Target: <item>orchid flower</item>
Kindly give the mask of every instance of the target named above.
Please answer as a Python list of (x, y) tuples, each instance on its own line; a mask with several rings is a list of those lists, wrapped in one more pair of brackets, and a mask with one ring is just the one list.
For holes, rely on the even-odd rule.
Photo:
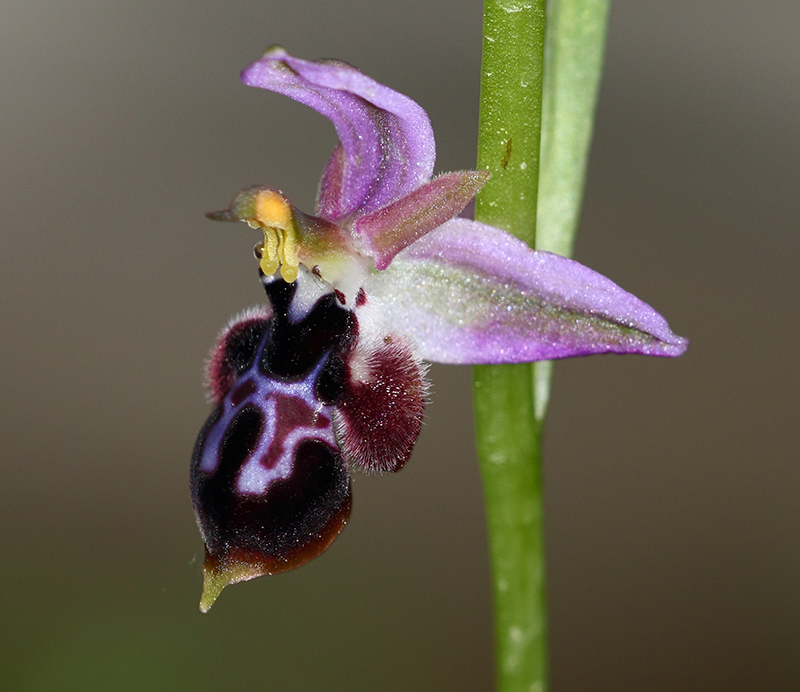
[(427, 390), (426, 362), (465, 364), (517, 363), (601, 353), (631, 353), (678, 357), (688, 346), (652, 308), (601, 275), (570, 259), (534, 250), (503, 230), (457, 216), (489, 178), (486, 171), (460, 171), (433, 177), (435, 145), (429, 117), (418, 104), (338, 60), (304, 61), (275, 47), (241, 73), (243, 83), (283, 94), (330, 118), (340, 139), (322, 175), (314, 217), (296, 209), (280, 191), (258, 185), (239, 192), (226, 210), (207, 215), (214, 220), (243, 221), (264, 234), (255, 251), (269, 306), (247, 311), (224, 329), (208, 363), (207, 380), (214, 408), (195, 445), (191, 474), (193, 504), (206, 549), (201, 610), (206, 611), (226, 585), (295, 568), (323, 552), (346, 524), (351, 508), (350, 471), (395, 472), (407, 462), (420, 430)]

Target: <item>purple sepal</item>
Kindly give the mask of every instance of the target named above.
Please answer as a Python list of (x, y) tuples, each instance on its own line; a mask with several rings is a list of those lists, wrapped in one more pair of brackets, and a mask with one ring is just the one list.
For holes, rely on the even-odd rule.
[(374, 313), (416, 344), (422, 358), (434, 362), (472, 364), (513, 363), (604, 353), (637, 353), (656, 356), (680, 356), (686, 349), (689, 341), (672, 333), (665, 319), (652, 308), (605, 277), (572, 260), (551, 253), (535, 251), (507, 232), (478, 222), (458, 218), (439, 227), (399, 254), (385, 271), (372, 274), (364, 287), (370, 301), (364, 306), (365, 318)]
[(307, 61), (292, 57), (283, 48), (275, 47), (241, 73), (241, 79), (246, 84), (283, 94), (312, 108), (332, 121), (342, 144), (344, 156), (335, 149), (328, 164), (320, 189), (318, 215), (330, 221), (337, 221), (352, 215), (369, 213), (387, 205), (412, 191), (431, 177), (435, 158), (435, 142), (429, 118), (423, 109), (411, 99), (371, 79), (352, 66), (340, 61)]
[(458, 215), (474, 197), (488, 179), (489, 171), (461, 171), (441, 175), (388, 206), (361, 217), (356, 221), (353, 231), (354, 236), (361, 241), (367, 253), (374, 258), (377, 269), (384, 270), (398, 253), (435, 228)]

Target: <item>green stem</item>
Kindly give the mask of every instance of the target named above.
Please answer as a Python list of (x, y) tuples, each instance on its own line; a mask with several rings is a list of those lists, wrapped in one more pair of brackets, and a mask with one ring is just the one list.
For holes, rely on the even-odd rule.
[[(545, 0), (485, 0), (478, 167), (492, 171), (491, 179), (476, 200), (476, 219), (514, 233), (533, 247), (570, 253), (577, 225), (602, 57), (609, 0), (549, 0), (547, 4), (548, 37), (545, 63)], [(525, 365), (476, 367), (474, 379), (477, 446), (485, 490), (493, 583), (498, 692), (544, 692), (547, 688), (547, 632), (541, 467), (541, 426), (549, 396), (550, 364)], [(544, 127), (543, 122), (543, 70), (548, 72), (544, 88)], [(537, 235), (537, 212), (541, 219)], [(542, 166), (540, 182), (540, 141)]]
[[(540, 451), (540, 426), (534, 414), (532, 365), (476, 367), (474, 377), (477, 444), (484, 484), (493, 578), (497, 687), (500, 692), (544, 692), (547, 678), (546, 613)], [(533, 246), (535, 240), (539, 165), (545, 14), (545, 0), (485, 0), (480, 122), (478, 148), (478, 168), (491, 170), (491, 178), (476, 200), (476, 219), (510, 231)]]
[(476, 430), (486, 502), (493, 584), (497, 688), (499, 692), (542, 692), (546, 689), (547, 665), (546, 611), (540, 442), (540, 426), (534, 415), (532, 398), (533, 384), (531, 364), (476, 367), (474, 380), (475, 394)]

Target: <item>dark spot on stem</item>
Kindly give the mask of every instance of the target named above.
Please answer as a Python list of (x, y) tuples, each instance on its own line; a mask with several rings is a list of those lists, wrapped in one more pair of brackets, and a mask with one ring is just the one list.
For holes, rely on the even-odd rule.
[(507, 167), (511, 157), (512, 151), (512, 138), (509, 138), (506, 143), (506, 147), (504, 155), (501, 161), (501, 167), (505, 170)]

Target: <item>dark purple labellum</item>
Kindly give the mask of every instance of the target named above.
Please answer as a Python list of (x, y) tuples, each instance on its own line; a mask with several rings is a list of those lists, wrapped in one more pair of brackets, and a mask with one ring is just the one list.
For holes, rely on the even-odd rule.
[(291, 324), (287, 310), (296, 286), (279, 280), (266, 287), (273, 306), (272, 313), (250, 314), (227, 328), (209, 362), (209, 385), (217, 406), (202, 429), (195, 446), (191, 469), (192, 496), (197, 520), (206, 545), (205, 580), (201, 610), (207, 610), (225, 585), (297, 567), (323, 552), (345, 525), (350, 513), (350, 481), (347, 461), (339, 450), (333, 430), (333, 401), (341, 398), (345, 382), (344, 354), (357, 331), (351, 312), (340, 307), (333, 295), (324, 296), (302, 320)]
[[(343, 528), (350, 514), (350, 465), (368, 472), (398, 471), (407, 461), (420, 430), (427, 387), (424, 368), (404, 340), (387, 334), (381, 339), (360, 339), (357, 319), (334, 292), (322, 295), (308, 312), (293, 321), (288, 316), (299, 285), (262, 277), (272, 310), (250, 311), (226, 328), (212, 355), (207, 370), (209, 390), (216, 406), (200, 433), (192, 457), (191, 484), (194, 509), (206, 547), (202, 609), (205, 613), (226, 585), (298, 567), (323, 552)], [(368, 302), (362, 291), (356, 302), (356, 310)]]

